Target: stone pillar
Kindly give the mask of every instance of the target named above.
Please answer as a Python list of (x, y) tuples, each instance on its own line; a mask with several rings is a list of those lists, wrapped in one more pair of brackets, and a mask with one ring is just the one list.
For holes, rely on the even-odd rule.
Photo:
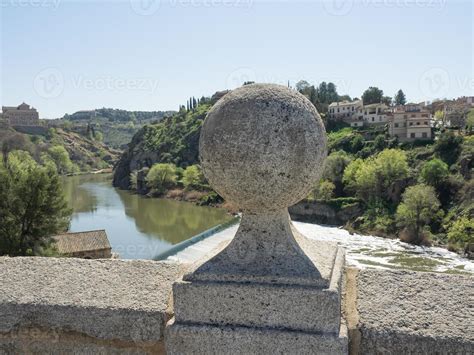
[(239, 207), (243, 213), (240, 226), (234, 238), (220, 253), (196, 265), (175, 284), (173, 290), (175, 316), (167, 326), (166, 345), (168, 354), (206, 354), (213, 353), (240, 354), (301, 353), (340, 354), (347, 353), (347, 338), (345, 325), (341, 324), (340, 303), (340, 287), (344, 261), (344, 251), (335, 244), (312, 241), (300, 234), (291, 223), (287, 208), (307, 196), (319, 179), (326, 154), (326, 133), (318, 112), (304, 96), (283, 86), (263, 84), (254, 84), (241, 87), (229, 93), (216, 103), (207, 116), (202, 129), (200, 141), (200, 157), (203, 171), (210, 184), (219, 194)]

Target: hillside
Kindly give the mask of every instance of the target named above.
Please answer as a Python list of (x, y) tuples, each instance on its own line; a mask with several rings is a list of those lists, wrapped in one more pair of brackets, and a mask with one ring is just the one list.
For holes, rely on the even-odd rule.
[[(474, 137), (467, 132), (439, 127), (434, 128), (434, 140), (420, 140), (409, 143), (399, 142), (396, 137), (390, 137), (387, 126), (382, 125), (354, 128), (341, 126), (327, 128), (329, 153), (321, 179), (306, 201), (317, 209), (323, 205), (337, 213), (348, 209), (357, 211), (344, 220), (345, 228), (363, 233), (389, 237), (396, 237), (414, 244), (437, 244), (461, 251), (470, 243), (474, 243), (474, 206), (472, 202), (474, 187), (472, 170), (474, 166)], [(196, 191), (207, 183), (199, 180), (198, 151), (200, 130), (206, 115), (215, 100), (206, 101), (201, 101), (196, 107), (185, 109), (155, 124), (145, 125), (133, 138), (116, 166), (113, 183), (116, 187), (134, 190), (139, 193), (166, 196), (177, 195), (175, 189), (193, 190), (184, 179), (186, 173), (194, 175)], [(157, 169), (164, 169), (173, 176), (160, 187), (149, 175), (156, 175)], [(314, 216), (312, 222), (327, 223)], [(185, 168), (195, 165), (194, 171)], [(422, 209), (422, 215), (415, 212)]]
[(117, 187), (124, 189), (129, 189), (130, 185), (130, 174), (145, 167), (150, 167), (157, 162), (166, 163), (172, 163), (183, 168), (198, 162), (198, 147), (200, 131), (201, 126), (204, 119), (211, 106), (211, 103), (202, 103), (193, 111), (182, 110), (170, 117), (164, 119), (160, 122), (155, 124), (146, 125), (136, 133), (125, 152), (122, 155), (115, 169), (113, 184)]
[(158, 122), (166, 116), (171, 116), (176, 111), (129, 111), (117, 109), (105, 108), (87, 111), (79, 111), (72, 114), (66, 114), (61, 120), (60, 126), (69, 128), (74, 131), (84, 135), (88, 133), (87, 129), (91, 127), (102, 135), (103, 142), (109, 146), (118, 149), (124, 149), (131, 140), (134, 134), (145, 125)]
[(112, 168), (120, 156), (120, 151), (109, 147), (103, 143), (86, 137), (77, 133), (59, 128), (50, 128), (45, 135), (32, 135), (18, 132), (11, 128), (3, 126), (0, 130), (0, 144), (3, 152), (9, 151), (17, 149), (28, 151), (37, 161), (43, 162), (45, 155), (51, 154), (51, 149), (58, 146), (63, 147), (66, 151), (72, 164), (70, 171), (67, 173), (80, 172), (86, 172), (108, 168)]

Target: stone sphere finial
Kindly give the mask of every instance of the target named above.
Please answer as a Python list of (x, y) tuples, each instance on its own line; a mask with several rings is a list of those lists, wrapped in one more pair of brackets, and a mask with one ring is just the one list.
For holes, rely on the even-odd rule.
[(287, 208), (307, 196), (319, 178), (322, 171), (322, 164), (326, 154), (326, 135), (322, 121), (315, 107), (303, 95), (284, 86), (269, 84), (250, 84), (232, 91), (217, 102), (207, 115), (201, 133), (199, 150), (203, 172), (212, 187), (224, 198), (234, 203), (245, 212), (275, 211)]

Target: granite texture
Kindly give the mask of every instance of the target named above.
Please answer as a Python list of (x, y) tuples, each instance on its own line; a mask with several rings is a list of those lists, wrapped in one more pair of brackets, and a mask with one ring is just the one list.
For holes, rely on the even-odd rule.
[(162, 342), (164, 326), (170, 316), (169, 304), (172, 284), (182, 273), (181, 266), (167, 262), (110, 260), (89, 260), (69, 258), (48, 258), (20, 257), (16, 258), (0, 257), (0, 349), (4, 349), (16, 339), (23, 329), (45, 329), (60, 337), (67, 333), (71, 333), (102, 341), (117, 341), (132, 344), (139, 343), (151, 345)]
[(166, 337), (174, 339), (173, 344), (166, 343), (166, 351), (168, 355), (183, 354), (231, 354), (240, 355), (259, 354), (263, 355), (286, 354), (308, 354), (335, 355), (348, 354), (348, 343), (345, 325), (341, 327), (338, 335), (331, 334), (302, 332), (280, 329), (263, 329), (247, 327), (222, 327), (218, 326), (173, 324), (174, 318), (168, 323)]
[(341, 278), (344, 262), (344, 251), (333, 243), (320, 243), (309, 240), (295, 229), (289, 218), (288, 207), (307, 196), (319, 179), (326, 154), (326, 136), (324, 126), (314, 106), (302, 95), (283, 86), (264, 84), (245, 85), (225, 95), (209, 112), (201, 129), (200, 156), (203, 172), (212, 187), (222, 196), (243, 211), (241, 222), (235, 236), (223, 250), (194, 266), (174, 287), (175, 322), (167, 323), (166, 350), (171, 354), (248, 353), (309, 353), (342, 354), (347, 352), (347, 339), (345, 325), (341, 325), (340, 301), (341, 297)]
[[(241, 223), (233, 240), (223, 251), (187, 275), (185, 281), (208, 281), (263, 282), (315, 286), (327, 286), (335, 256), (321, 251), (318, 258), (310, 258), (311, 249), (305, 250), (305, 239), (291, 225), (287, 208), (307, 196), (321, 175), (323, 162), (327, 154), (325, 129), (321, 119), (314, 106), (302, 94), (283, 86), (268, 84), (247, 85), (230, 92), (217, 102), (209, 112), (202, 127), (199, 150), (203, 172), (212, 187), (222, 196), (243, 211)], [(320, 261), (319, 265), (315, 265), (314, 260)]]
[(357, 347), (360, 354), (474, 354), (474, 280), (472, 276), (452, 275), (419, 272), (376, 270), (361, 270), (357, 277), (357, 326), (360, 338), (360, 342)]
[(277, 211), (288, 207), (305, 198), (319, 179), (322, 169), (322, 164), (327, 153), (326, 146), (326, 135), (323, 123), (313, 104), (301, 94), (284, 86), (268, 84), (252, 84), (233, 90), (216, 103), (209, 112), (202, 127), (199, 147), (202, 169), (211, 186), (223, 197), (245, 211), (259, 212), (270, 210)]

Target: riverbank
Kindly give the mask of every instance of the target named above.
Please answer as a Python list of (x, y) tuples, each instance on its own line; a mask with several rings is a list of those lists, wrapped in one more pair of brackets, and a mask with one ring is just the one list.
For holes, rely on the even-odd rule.
[[(400, 240), (399, 236), (395, 233), (390, 233), (385, 230), (371, 229), (364, 228), (364, 209), (359, 200), (352, 198), (339, 198), (328, 201), (314, 200), (303, 200), (289, 208), (290, 217), (296, 221), (332, 226), (344, 229), (350, 234), (371, 235), (391, 240)], [(192, 203), (198, 206), (205, 206), (222, 209), (231, 215), (236, 215), (239, 211), (232, 204), (223, 200), (213, 191), (205, 190), (185, 189), (178, 186), (168, 190), (164, 193), (157, 194), (150, 191), (144, 195), (150, 198), (159, 198)], [(433, 239), (424, 241), (424, 246), (431, 246), (445, 249), (456, 253), (463, 257), (473, 258), (473, 254), (469, 254), (462, 250), (456, 250), (449, 247), (451, 246), (438, 239)]]
[(104, 168), (106, 169), (102, 169), (87, 171), (83, 171), (65, 174), (63, 176), (69, 177), (72, 176), (88, 175), (105, 174), (111, 174), (113, 173), (113, 169), (111, 168)]
[(111, 185), (110, 174), (85, 174), (75, 176), (63, 177), (62, 182), (67, 201), (73, 212), (70, 227), (71, 232), (102, 229), (106, 230), (113, 252), (118, 253), (123, 259), (152, 259), (178, 244), (213, 227), (226, 222), (233, 218), (225, 210), (163, 198), (150, 198), (115, 188)]

